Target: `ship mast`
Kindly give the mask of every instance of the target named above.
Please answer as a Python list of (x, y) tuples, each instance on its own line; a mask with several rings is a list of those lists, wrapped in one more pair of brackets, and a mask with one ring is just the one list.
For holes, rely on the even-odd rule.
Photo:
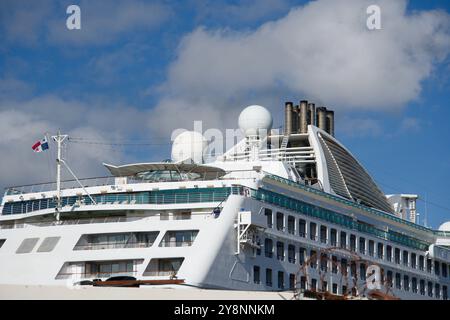
[(57, 136), (52, 136), (52, 139), (56, 142), (57, 146), (56, 172), (56, 183), (57, 193), (56, 200), (57, 198), (56, 211), (56, 220), (60, 222), (60, 214), (62, 206), (61, 177), (61, 165), (63, 164), (69, 172), (75, 179), (88, 196), (94, 205), (97, 203), (95, 201), (79, 180), (67, 164), (62, 157), (62, 143), (70, 136), (66, 135), (62, 135), (59, 129)]

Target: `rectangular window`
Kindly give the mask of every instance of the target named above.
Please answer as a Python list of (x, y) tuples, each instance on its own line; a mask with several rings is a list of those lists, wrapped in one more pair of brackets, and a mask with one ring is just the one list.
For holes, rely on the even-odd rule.
[(375, 244), (373, 240), (369, 240), (369, 243), (368, 252), (370, 256), (374, 257), (374, 254)]
[(336, 256), (332, 256), (332, 273), (337, 274), (338, 272), (338, 261)]
[(320, 263), (320, 267), (321, 271), (326, 272), (328, 271), (328, 263), (327, 254), (321, 254)]
[(180, 247), (191, 246), (193, 243), (199, 231), (200, 230), (179, 230), (175, 231), (167, 231), (161, 242), (159, 246), (162, 247)]
[(272, 287), (272, 269), (268, 268), (266, 270), (266, 286)]
[(424, 269), (424, 256), (419, 256), (419, 270), (423, 271)]
[(428, 295), (429, 297), (433, 297), (433, 284), (432, 282), (428, 282)]
[(296, 261), (295, 257), (296, 251), (296, 249), (294, 245), (288, 245), (288, 261), (291, 263), (295, 263)]
[(435, 285), (435, 297), (438, 299), (440, 299), (440, 286), (437, 282)]
[(338, 294), (338, 285), (335, 283), (333, 283), (332, 288), (332, 293), (334, 294)]
[[(448, 269), (447, 264), (443, 263), (442, 264), (442, 277), (447, 278), (448, 274)], [(0, 246), (1, 248), (1, 244)]]
[(432, 272), (432, 261), (431, 259), (427, 259), (427, 272), (430, 273)]
[(299, 264), (302, 265), (305, 263), (306, 255), (306, 249), (304, 248), (299, 248)]
[(171, 276), (176, 275), (182, 264), (185, 259), (181, 257), (179, 258), (161, 258), (151, 259), (149, 264), (146, 269), (143, 275), (146, 276)]
[(331, 246), (332, 246), (336, 247), (337, 245), (337, 230), (335, 229), (331, 229), (330, 232), (330, 239), (331, 237), (330, 242)]
[(394, 253), (394, 261), (396, 264), (400, 264), (400, 250), (399, 248), (395, 248)]
[(255, 284), (260, 284), (260, 267), (258, 266), (254, 266), (253, 271), (253, 280)]
[(442, 289), (443, 293), (443, 300), (448, 300), (448, 290), (447, 286), (444, 285)]
[(408, 266), (409, 264), (409, 255), (408, 251), (404, 250), (403, 252), (402, 261), (403, 259), (403, 264), (404, 266)]
[(317, 224), (313, 222), (311, 222), (310, 225), (310, 239), (312, 240), (316, 240), (317, 238)]
[(299, 222), (299, 236), (305, 238), (306, 236), (306, 221), (302, 219), (300, 219)]
[(414, 268), (414, 270), (417, 266), (417, 255), (415, 253), (411, 253), (411, 268)]
[(265, 256), (269, 258), (272, 258), (273, 256), (273, 243), (272, 239), (266, 238), (265, 241), (264, 246)]
[(289, 286), (290, 290), (294, 290), (296, 285), (296, 278), (295, 274), (290, 274), (289, 277)]
[(322, 225), (320, 227), (320, 242), (323, 243), (327, 243), (327, 227)]
[(276, 227), (278, 231), (284, 231), (284, 217), (283, 213), (279, 212), (277, 212), (276, 217)]
[(316, 267), (317, 269), (317, 255), (316, 251), (312, 250), (310, 252), (310, 267), (315, 269)]
[(392, 260), (392, 247), (388, 245), (386, 247), (386, 260), (389, 262), (393, 261)]
[(277, 242), (277, 259), (281, 261), (284, 261), (285, 254), (284, 251), (284, 243), (282, 242)]
[(356, 250), (356, 236), (352, 234), (350, 236), (350, 250), (355, 252)]
[(398, 273), (396, 273), (395, 276), (395, 288), (400, 290), (401, 288), (401, 275)]
[(295, 233), (295, 218), (291, 216), (288, 216), (288, 233), (294, 235)]
[(409, 277), (406, 275), (404, 275), (403, 285), (403, 289), (406, 291), (409, 291), (410, 290)]
[(340, 267), (342, 275), (347, 276), (348, 272), (348, 264), (347, 259), (343, 259), (345, 258), (341, 259), (341, 262)]
[(421, 295), (425, 295), (425, 282), (424, 280), (420, 280), (419, 290)]
[(366, 239), (362, 237), (360, 237), (359, 240), (359, 252), (362, 254), (366, 254)]
[(417, 282), (417, 278), (413, 277), (411, 283), (411, 291), (416, 294), (418, 293)]
[(440, 265), (439, 261), (434, 261), (434, 267), (435, 275), (439, 276), (440, 274)]
[(347, 247), (347, 239), (346, 232), (341, 231), (340, 234), (340, 247), (346, 249)]
[(266, 217), (267, 226), (268, 228), (272, 228), (273, 227), (273, 223), (272, 210), (265, 208), (265, 213), (264, 213)]
[(278, 289), (284, 290), (283, 289), (285, 288), (284, 283), (284, 272), (282, 271), (278, 271)]
[(383, 243), (378, 243), (377, 246), (377, 255), (378, 259), (383, 259), (384, 251), (384, 247)]
[(306, 290), (306, 278), (305, 276), (301, 276), (300, 281), (300, 287), (302, 290)]

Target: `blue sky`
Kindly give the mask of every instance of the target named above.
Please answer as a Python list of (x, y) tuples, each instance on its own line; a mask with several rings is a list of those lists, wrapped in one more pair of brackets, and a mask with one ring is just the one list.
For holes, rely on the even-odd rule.
[[(335, 109), (337, 115), (336, 134), (373, 175), (386, 193), (416, 193), (428, 199), (428, 223), (436, 228), (444, 221), (450, 220), (450, 200), (447, 183), (450, 179), (450, 112), (449, 108), (450, 94), (450, 3), (446, 1), (321, 0), (312, 2), (284, 0), (186, 1), (5, 1), (0, 2), (0, 143), (4, 152), (0, 164), (0, 187), (45, 181), (52, 179), (50, 156), (31, 154), (30, 145), (45, 132), (60, 128), (72, 136), (106, 142), (140, 142), (146, 144), (138, 147), (70, 143), (67, 157), (80, 176), (106, 175), (100, 162), (157, 161), (168, 157), (170, 150), (170, 132), (177, 127), (192, 128), (192, 120), (205, 120), (205, 127), (229, 128), (237, 126), (237, 114), (248, 104), (262, 104), (273, 112), (276, 125), (282, 125), (283, 101), (309, 99)], [(81, 7), (82, 30), (68, 31), (65, 27), (66, 7), (73, 2)], [(381, 7), (383, 29), (367, 32), (365, 8), (374, 3)], [(421, 220), (425, 214), (424, 202), (419, 202)]]

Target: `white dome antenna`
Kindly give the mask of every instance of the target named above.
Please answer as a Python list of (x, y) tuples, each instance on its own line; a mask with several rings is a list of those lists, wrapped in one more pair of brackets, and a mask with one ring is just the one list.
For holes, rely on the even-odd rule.
[(243, 132), (246, 137), (255, 136), (268, 135), (270, 130), (272, 127), (273, 119), (271, 113), (265, 108), (261, 106), (257, 105), (252, 105), (247, 107), (240, 113), (238, 122), (240, 128)]

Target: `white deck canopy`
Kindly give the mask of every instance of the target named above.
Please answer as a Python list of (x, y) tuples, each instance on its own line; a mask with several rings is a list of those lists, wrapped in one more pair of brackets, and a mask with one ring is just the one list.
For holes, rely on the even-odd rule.
[(119, 166), (104, 163), (103, 165), (111, 172), (111, 174), (117, 177), (132, 176), (137, 176), (146, 174), (159, 173), (165, 172), (169, 174), (173, 172), (180, 176), (196, 176), (203, 179), (216, 179), (225, 175), (227, 173), (222, 169), (217, 167), (195, 164), (180, 163), (160, 162), (155, 162), (153, 163), (142, 163), (130, 164)]

